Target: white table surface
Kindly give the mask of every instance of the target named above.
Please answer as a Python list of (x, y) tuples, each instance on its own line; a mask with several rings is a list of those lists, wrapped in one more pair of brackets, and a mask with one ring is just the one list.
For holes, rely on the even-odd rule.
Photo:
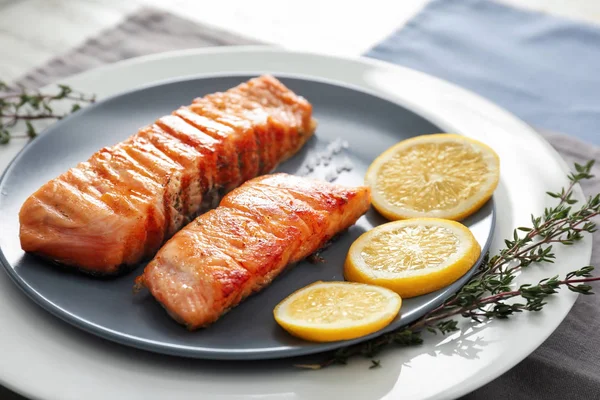
[[(9, 81), (16, 79), (32, 69), (63, 53), (116, 24), (141, 7), (154, 6), (199, 22), (230, 30), (248, 37), (292, 49), (316, 51), (342, 55), (355, 55), (363, 53), (402, 25), (420, 10), (428, 0), (371, 0), (367, 1), (327, 0), (305, 0), (301, 2), (289, 2), (278, 0), (221, 0), (217, 1), (191, 0), (0, 0), (0, 80)], [(500, 0), (507, 3), (581, 21), (600, 25), (600, 0)], [(15, 142), (0, 151), (0, 173), (21, 146)], [(0, 389), (0, 397), (9, 395)], [(311, 26), (307, 29), (307, 20)]]
[[(361, 54), (401, 26), (414, 15), (426, 4), (428, 0), (306, 0), (293, 2), (277, 0), (222, 0), (216, 1), (192, 0), (0, 0), (0, 80), (10, 81), (19, 77), (31, 69), (64, 52), (117, 23), (141, 7), (154, 6), (196, 21), (227, 29), (243, 35), (269, 43), (275, 43), (290, 49), (316, 51), (342, 55), (354, 55)], [(500, 0), (507, 3), (587, 22), (600, 24), (600, 0)]]

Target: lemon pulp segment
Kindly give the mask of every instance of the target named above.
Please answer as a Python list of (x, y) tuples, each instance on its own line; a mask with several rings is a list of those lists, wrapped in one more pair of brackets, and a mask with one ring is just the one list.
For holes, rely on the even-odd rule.
[(403, 226), (374, 237), (371, 242), (362, 249), (361, 255), (363, 260), (375, 271), (398, 273), (434, 268), (458, 251), (459, 239), (452, 231), (444, 227), (431, 225), (429, 226), (417, 225), (415, 226)]

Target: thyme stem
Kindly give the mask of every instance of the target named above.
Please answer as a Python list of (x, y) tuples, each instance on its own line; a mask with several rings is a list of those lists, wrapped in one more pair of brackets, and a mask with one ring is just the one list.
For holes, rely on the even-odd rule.
[[(515, 287), (514, 282), (517, 273), (521, 270), (540, 263), (553, 263), (555, 256), (552, 246), (556, 244), (568, 246), (582, 240), (585, 234), (596, 232), (596, 225), (592, 220), (600, 214), (600, 194), (591, 197), (578, 209), (573, 210), (572, 206), (577, 202), (573, 197), (573, 191), (576, 185), (582, 181), (592, 178), (591, 169), (594, 163), (593, 159), (584, 165), (575, 164), (575, 172), (569, 175), (569, 185), (556, 193), (547, 193), (553, 198), (558, 199), (558, 204), (545, 210), (543, 215), (531, 218), (532, 226), (515, 228), (512, 238), (505, 240), (506, 247), (492, 257), (487, 256), (467, 283), (455, 294), (442, 304), (411, 324), (362, 343), (340, 349), (319, 363), (299, 366), (305, 368), (318, 369), (337, 364), (346, 364), (351, 357), (359, 355), (371, 357), (391, 345), (405, 346), (421, 344), (423, 340), (421, 336), (423, 331), (445, 334), (458, 330), (458, 321), (451, 318), (459, 315), (477, 322), (493, 319), (506, 319), (516, 313), (527, 311), (541, 311), (546, 304), (547, 298), (559, 292), (560, 288), (564, 287), (574, 292), (586, 295), (593, 294), (591, 283), (600, 281), (600, 276), (592, 276), (593, 266), (585, 266), (570, 272), (560, 280), (558, 276), (543, 279), (535, 284), (525, 284)], [(516, 302), (506, 302), (510, 299), (521, 299)]]
[[(60, 119), (78, 110), (85, 104), (94, 102), (96, 98), (73, 90), (69, 86), (59, 85), (56, 93), (44, 94), (36, 90), (28, 90), (20, 86), (14, 89), (0, 80), (0, 144), (7, 144), (11, 138), (33, 138), (37, 136), (39, 127), (34, 125), (39, 121)], [(70, 112), (60, 113), (53, 110), (54, 105), (65, 101), (70, 103)], [(12, 131), (18, 122), (24, 122), (25, 132), (16, 134)]]

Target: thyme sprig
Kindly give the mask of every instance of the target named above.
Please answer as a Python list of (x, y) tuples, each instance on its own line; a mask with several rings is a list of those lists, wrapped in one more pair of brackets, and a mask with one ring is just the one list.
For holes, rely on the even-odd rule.
[[(543, 279), (534, 284), (525, 284), (515, 287), (514, 281), (520, 271), (540, 263), (553, 263), (555, 259), (553, 244), (569, 246), (583, 239), (585, 234), (596, 232), (596, 224), (592, 219), (600, 214), (600, 194), (590, 197), (580, 208), (575, 208), (574, 189), (580, 182), (593, 178), (591, 171), (594, 160), (583, 165), (575, 164), (575, 172), (568, 175), (570, 184), (559, 192), (547, 192), (549, 196), (558, 200), (557, 206), (545, 209), (542, 216), (531, 216), (531, 226), (517, 228), (510, 239), (504, 240), (505, 247), (492, 257), (487, 255), (472, 277), (461, 289), (442, 304), (413, 323), (365, 342), (339, 349), (318, 363), (297, 365), (302, 368), (319, 369), (336, 364), (346, 364), (354, 355), (371, 358), (392, 345), (401, 346), (419, 345), (423, 342), (422, 333), (426, 331), (445, 335), (459, 330), (456, 315), (480, 323), (493, 319), (506, 319), (515, 314), (525, 311), (540, 312), (547, 303), (547, 299), (564, 287), (571, 291), (585, 295), (593, 294), (591, 283), (600, 280), (600, 276), (592, 276), (594, 266), (585, 266), (568, 273), (562, 279), (558, 275)], [(372, 361), (371, 367), (376, 364)]]
[[(89, 96), (73, 90), (70, 86), (58, 85), (58, 89), (53, 93), (42, 93), (37, 90), (28, 90), (22, 86), (10, 86), (4, 82), (0, 81), (0, 144), (7, 144), (11, 139), (20, 138), (33, 138), (37, 136), (39, 130), (34, 125), (33, 121), (52, 120), (58, 120), (78, 110), (85, 104), (95, 102), (95, 96)], [(70, 108), (68, 112), (59, 112), (55, 110), (55, 104), (69, 101)], [(23, 133), (12, 133), (19, 122), (24, 122)]]

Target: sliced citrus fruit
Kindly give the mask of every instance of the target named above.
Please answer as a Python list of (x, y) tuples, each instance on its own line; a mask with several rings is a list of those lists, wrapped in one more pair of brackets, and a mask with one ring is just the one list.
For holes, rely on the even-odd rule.
[(463, 275), (474, 265), (481, 253), (481, 248), (471, 232), (467, 227), (455, 221), (430, 218), (419, 218), (390, 222), (379, 226), (363, 234), (351, 245), (345, 262), (344, 271), (345, 278), (350, 281), (378, 285), (394, 291), (404, 298), (419, 296), (442, 288), (454, 282)]
[(351, 339), (363, 336), (377, 331), (388, 325), (397, 315), (401, 306), (401, 297), (393, 291), (381, 287), (351, 282), (326, 282), (318, 281), (293, 293), (278, 304), (274, 310), (274, 318), (280, 326), (294, 336), (310, 341), (321, 342), (327, 342)]
[(372, 190), (372, 204), (382, 215), (391, 220), (421, 217), (432, 217), (459, 220), (468, 216), (475, 212), (489, 200), (498, 184), (500, 167), (498, 155), (488, 146), (478, 141), (456, 134), (432, 134), (419, 136), (399, 142), (377, 157), (368, 169), (365, 181)]

